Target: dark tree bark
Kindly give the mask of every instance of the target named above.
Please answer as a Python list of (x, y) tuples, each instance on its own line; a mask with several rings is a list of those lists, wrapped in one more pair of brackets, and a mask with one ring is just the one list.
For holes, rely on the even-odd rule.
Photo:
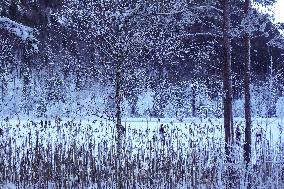
[(229, 0), (223, 0), (222, 3), (223, 3), (222, 8), (223, 6), (223, 54), (223, 78), (224, 100), (224, 118), (225, 140), (225, 150), (228, 163), (229, 162), (231, 162), (231, 145), (233, 141), (233, 137), (234, 133), (233, 128), (232, 107), (232, 86), (231, 65), (231, 50), (230, 29), (230, 5)]
[(31, 78), (32, 72), (31, 74), (32, 68), (32, 61), (33, 57), (32, 56), (33, 51), (32, 42), (28, 40), (23, 49), (23, 56), (22, 63), (23, 61), (22, 70), (23, 84), (23, 96), (26, 102), (25, 103), (25, 114), (26, 112), (29, 116), (30, 110), (30, 105), (28, 101), (29, 97), (30, 99), (31, 92), (31, 88), (30, 84), (31, 82)]
[(192, 117), (196, 117), (196, 88), (197, 88), (195, 83), (193, 83), (191, 88), (192, 92), (191, 106), (192, 108)]
[[(121, 126), (122, 128), (121, 119), (121, 86), (121, 69), (122, 61), (120, 58), (117, 62), (117, 64), (115, 70), (115, 95), (116, 113), (115, 115), (116, 119), (116, 127), (118, 135), (119, 136), (120, 136)], [(119, 140), (119, 137), (118, 138)]]
[[(244, 34), (244, 90), (245, 104), (244, 102), (245, 110), (245, 135), (244, 154), (244, 159), (247, 164), (250, 162), (251, 150), (251, 104), (250, 99), (251, 101), (250, 90), (250, 74), (251, 76), (250, 69), (250, 36), (249, 32), (246, 31)], [(244, 7), (244, 13), (247, 20), (248, 18), (249, 11), (250, 7), (250, 0), (245, 0)]]
[(29, 86), (30, 82), (31, 70), (31, 59), (30, 47), (27, 45), (26, 45), (23, 50), (23, 62), (22, 73), (24, 86), (23, 87), (23, 93), (25, 98), (27, 98), (29, 96), (30, 90)]
[(117, 140), (116, 138), (117, 152), (116, 164), (117, 172), (117, 187), (118, 189), (122, 189), (123, 188), (122, 169), (122, 146), (123, 130), (122, 121), (121, 114), (122, 116), (121, 107), (121, 82), (121, 71), (122, 61), (123, 61), (121, 57), (118, 57), (117, 60), (117, 64), (115, 70), (115, 94), (116, 114), (115, 113), (116, 120), (116, 128)]

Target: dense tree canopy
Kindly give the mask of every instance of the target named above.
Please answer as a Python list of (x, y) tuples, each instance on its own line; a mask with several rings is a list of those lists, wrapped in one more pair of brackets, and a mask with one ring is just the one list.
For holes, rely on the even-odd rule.
[[(122, 94), (132, 110), (132, 115), (137, 114), (136, 106), (139, 94), (151, 90), (157, 89), (153, 97), (159, 103), (155, 103), (150, 111), (152, 115), (163, 115), (166, 107), (173, 98), (179, 101), (192, 93), (194, 82), (201, 84), (196, 94), (205, 94), (200, 91), (205, 91), (212, 101), (220, 102), (220, 96), (216, 92), (221, 85), (222, 51), (221, 45), (222, 29), (222, 11), (219, 1), (167, 1), (163, 2), (127, 0), (115, 3), (110, 1), (99, 2), (66, 0), (55, 1), (40, 0), (36, 1), (4, 1), (1, 5), (1, 19), (7, 19), (33, 30), (39, 53), (31, 53), (28, 62), (24, 52), (27, 47), (22, 40), (18, 45), (11, 45), (9, 59), (5, 60), (7, 66), (11, 68), (7, 73), (15, 80), (30, 77), (23, 82), (30, 85), (33, 92), (39, 85), (46, 86), (44, 90), (40, 90), (41, 98), (37, 99), (31, 96), (30, 102), (46, 107), (50, 103), (67, 102), (73, 92), (79, 93), (85, 90), (95, 91), (93, 83), (97, 83), (101, 86), (113, 88), (114, 84), (114, 70), (118, 56), (123, 57), (122, 72)], [(242, 38), (241, 32), (246, 28), (250, 28), (251, 38), (252, 81), (254, 86), (259, 86), (266, 82), (271, 68), (271, 59), (273, 63), (272, 67), (275, 72), (281, 72), (283, 59), (282, 38), (278, 29), (282, 27), (271, 22), (269, 16), (253, 10), (250, 15), (250, 25), (248, 26), (242, 16), (242, 2), (234, 0), (231, 13), (232, 40), (233, 96), (235, 100), (242, 98), (242, 86), (238, 81), (242, 80), (243, 67)], [(19, 39), (2, 26), (0, 35), (7, 40), (1, 46), (10, 45)], [(181, 90), (174, 97), (162, 88), (170, 86), (180, 86)], [(197, 103), (200, 113), (203, 106), (209, 103), (199, 99)], [(267, 6), (274, 1), (257, 1)], [(183, 107), (182, 112), (191, 112), (192, 106), (187, 108)], [(281, 83), (282, 74), (279, 74), (277, 83)], [(63, 92), (59, 94), (53, 91), (58, 88)], [(107, 101), (112, 101), (112, 93)], [(39, 108), (40, 112), (47, 108)], [(283, 90), (279, 88), (278, 95)], [(43, 104), (42, 99), (47, 99)], [(30, 67), (27, 72), (26, 66)]]

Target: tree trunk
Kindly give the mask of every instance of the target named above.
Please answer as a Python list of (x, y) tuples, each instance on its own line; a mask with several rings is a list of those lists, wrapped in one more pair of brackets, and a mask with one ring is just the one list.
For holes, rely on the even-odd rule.
[(29, 83), (30, 85), (31, 69), (31, 56), (29, 46), (26, 45), (23, 50), (23, 74), (22, 72), (23, 76), (23, 84), (24, 84), (23, 88), (23, 92), (25, 99), (29, 96), (30, 92)]
[[(251, 115), (250, 88), (250, 74), (251, 76), (250, 69), (250, 36), (249, 32), (245, 32), (244, 37), (244, 64), (244, 90), (245, 104), (244, 102), (245, 110), (245, 135), (244, 154), (244, 159), (247, 164), (250, 162), (251, 150)], [(244, 11), (246, 19), (248, 19), (250, 6), (250, 0), (245, 0), (244, 9)]]
[(115, 94), (116, 114), (115, 113), (116, 120), (116, 132), (117, 136), (116, 140), (117, 148), (117, 152), (116, 156), (117, 156), (116, 160), (117, 180), (117, 187), (118, 189), (122, 189), (123, 188), (122, 169), (122, 138), (123, 132), (122, 128), (121, 111), (121, 72), (122, 60), (123, 59), (119, 58), (118, 59), (115, 71)]
[(230, 5), (229, 0), (223, 0), (223, 51), (224, 55), (223, 59), (224, 63), (223, 68), (223, 77), (224, 99), (224, 118), (225, 140), (225, 147), (226, 157), (228, 162), (231, 162), (231, 145), (233, 141), (233, 128), (232, 107), (232, 86), (231, 65), (231, 57), (230, 32)]
[(197, 88), (195, 83), (193, 83), (191, 88), (192, 92), (191, 106), (192, 108), (192, 117), (196, 117), (196, 88)]
[[(115, 72), (115, 95), (116, 113), (115, 115), (116, 119), (116, 125), (117, 133), (120, 134), (121, 128), (122, 127), (121, 120), (121, 69), (122, 61), (118, 59)], [(119, 134), (118, 136), (120, 136)]]

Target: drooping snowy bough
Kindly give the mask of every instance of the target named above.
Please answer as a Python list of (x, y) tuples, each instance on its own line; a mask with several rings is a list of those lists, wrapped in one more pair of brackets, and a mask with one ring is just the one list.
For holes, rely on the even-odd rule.
[(0, 17), (0, 28), (4, 29), (10, 33), (11, 33), (18, 37), (24, 42), (30, 42), (32, 46), (33, 50), (37, 51), (38, 50), (37, 43), (38, 45), (38, 41), (35, 36), (38, 32), (36, 29), (29, 27), (20, 23), (14, 21), (6, 17)]
[(270, 39), (269, 44), (270, 46), (279, 48), (284, 49), (284, 29), (283, 29), (279, 27), (278, 28), (280, 34), (276, 36), (271, 40)]

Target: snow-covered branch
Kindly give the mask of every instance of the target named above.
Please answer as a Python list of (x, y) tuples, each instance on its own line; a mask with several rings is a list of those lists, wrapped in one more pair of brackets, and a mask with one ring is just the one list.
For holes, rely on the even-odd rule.
[(173, 15), (182, 13), (186, 11), (187, 10), (180, 10), (180, 11), (166, 12), (159, 12), (154, 15)]
[(217, 33), (216, 31), (216, 33), (208, 32), (200, 32), (196, 33), (186, 33), (178, 36), (181, 37), (188, 37), (188, 36), (190, 37), (195, 36), (193, 37), (202, 36), (210, 36), (218, 38), (222, 38), (223, 37), (221, 33)]
[(221, 14), (223, 13), (223, 10), (217, 8), (213, 6), (208, 5), (206, 6), (194, 6), (194, 9), (201, 10), (213, 10)]
[(274, 38), (273, 39), (269, 41), (268, 45), (275, 47), (277, 47), (283, 49), (284, 49), (284, 35), (282, 34), (280, 34)]
[[(202, 10), (202, 11), (207, 10), (213, 10), (221, 14), (224, 12), (222, 10), (217, 8), (213, 6), (207, 5), (209, 6), (192, 6), (191, 9)], [(185, 12), (189, 10), (186, 9), (183, 9), (183, 10), (168, 12), (159, 12), (155, 14), (157, 15), (171, 15), (180, 14)]]
[(0, 17), (0, 28), (2, 28), (6, 30), (11, 33), (12, 33), (18, 37), (22, 40), (26, 42), (31, 42), (34, 49), (36, 50), (37, 48), (37, 40), (35, 37), (36, 32), (37, 34), (37, 30), (33, 28), (26, 26), (20, 23), (14, 21), (6, 17)]

